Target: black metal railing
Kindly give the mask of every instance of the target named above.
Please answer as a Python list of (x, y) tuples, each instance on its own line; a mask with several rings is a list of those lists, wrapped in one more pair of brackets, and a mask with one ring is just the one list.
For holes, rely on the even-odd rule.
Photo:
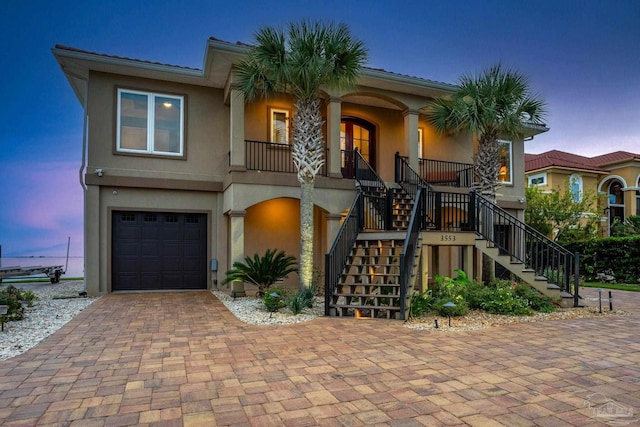
[(430, 159), (419, 159), (419, 172), (421, 177), (428, 183), (432, 185), (439, 185), (455, 187), (472, 187), (474, 175), (473, 165), (464, 163), (443, 161)]
[(385, 183), (356, 149), (354, 152), (354, 176), (359, 187), (365, 196), (364, 207), (362, 214), (364, 217), (364, 228), (371, 230), (386, 230), (391, 228), (392, 224), (392, 195)]
[(325, 256), (325, 315), (329, 316), (330, 302), (335, 290), (336, 284), (340, 281), (340, 277), (345, 266), (349, 255), (355, 243), (360, 232), (363, 230), (362, 215), (364, 204), (364, 194), (359, 190), (338, 233), (330, 250)]
[(578, 305), (579, 268), (577, 260), (579, 255), (573, 253), (502, 209), (493, 202), (476, 193), (474, 197), (475, 215), (475, 229), (477, 233), (505, 254), (522, 263), (525, 268), (534, 271), (536, 275), (545, 277), (549, 282), (558, 285), (562, 291), (568, 292), (574, 296), (574, 306)]
[[(247, 170), (252, 170), (291, 173), (298, 173), (293, 160), (292, 154), (293, 150), (293, 146), (288, 144), (274, 143), (268, 142), (245, 140), (245, 166)], [(320, 175), (327, 176), (326, 159), (326, 151), (325, 153), (325, 162), (318, 173)]]
[(402, 252), (399, 259), (400, 265), (400, 314), (401, 320), (406, 320), (407, 306), (406, 306), (409, 295), (411, 282), (411, 278), (414, 266), (417, 244), (419, 238), (425, 211), (424, 195), (426, 194), (425, 188), (419, 186), (414, 199), (414, 203), (404, 243)]
[(426, 196), (426, 212), (428, 219), (425, 228), (441, 231), (474, 231), (472, 217), (472, 195), (464, 193), (456, 193), (435, 191), (431, 190)]

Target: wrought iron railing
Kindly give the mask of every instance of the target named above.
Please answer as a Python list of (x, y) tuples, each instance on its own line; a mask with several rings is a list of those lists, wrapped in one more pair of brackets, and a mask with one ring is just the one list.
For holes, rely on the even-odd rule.
[(503, 253), (522, 263), (525, 268), (534, 271), (536, 275), (545, 277), (549, 282), (557, 285), (564, 291), (574, 295), (574, 306), (578, 305), (579, 291), (579, 277), (578, 256), (545, 236), (499, 207), (495, 203), (476, 193), (474, 197), (475, 217), (475, 231)]
[(354, 176), (360, 188), (363, 192), (365, 196), (365, 208), (362, 213), (365, 218), (364, 225), (366, 229), (375, 230), (386, 230), (391, 228), (392, 224), (392, 195), (385, 183), (356, 149), (354, 152)]
[(439, 185), (455, 187), (472, 187), (474, 175), (473, 165), (464, 163), (443, 161), (430, 159), (419, 159), (419, 174), (426, 182), (432, 185)]
[(363, 230), (362, 215), (364, 204), (364, 194), (360, 191), (358, 191), (355, 199), (346, 216), (330, 250), (325, 256), (325, 315), (329, 315), (330, 305), (331, 298), (335, 291), (336, 284), (340, 281), (340, 277), (343, 271), (350, 253), (355, 243), (360, 232)]
[(407, 300), (409, 296), (412, 275), (415, 259), (417, 244), (419, 238), (425, 211), (425, 203), (424, 205), (426, 190), (422, 187), (418, 187), (414, 200), (414, 204), (410, 218), (404, 243), (402, 252), (399, 259), (400, 265), (400, 314), (401, 320), (406, 320), (407, 314)]
[[(268, 142), (245, 140), (245, 166), (247, 170), (252, 170), (291, 173), (298, 173), (294, 164), (292, 156), (293, 146), (288, 144), (274, 143)], [(326, 160), (318, 174), (325, 176), (327, 175)]]

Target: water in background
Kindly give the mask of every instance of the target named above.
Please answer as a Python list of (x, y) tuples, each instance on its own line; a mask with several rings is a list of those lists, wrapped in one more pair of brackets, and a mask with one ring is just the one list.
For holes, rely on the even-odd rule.
[[(62, 265), (64, 270), (66, 264), (67, 266), (66, 271), (62, 278), (72, 278), (84, 277), (84, 257), (74, 257), (70, 256), (68, 259), (68, 266), (66, 257), (45, 257), (36, 256), (32, 257), (4, 257), (0, 258), (0, 267), (9, 267), (18, 266), (22, 267), (41, 266), (57, 266)], [(33, 277), (38, 277), (45, 278), (44, 274)]]

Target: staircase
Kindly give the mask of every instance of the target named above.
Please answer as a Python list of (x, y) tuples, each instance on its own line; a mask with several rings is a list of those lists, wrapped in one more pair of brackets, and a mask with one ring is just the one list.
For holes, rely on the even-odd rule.
[(387, 233), (361, 233), (348, 257), (344, 268), (330, 302), (330, 315), (394, 319), (399, 319), (401, 307), (400, 265), (399, 260), (403, 249), (404, 233), (385, 232)]
[(556, 301), (558, 301), (561, 307), (570, 307), (574, 306), (574, 297), (571, 293), (564, 291), (561, 287), (554, 283), (550, 283), (546, 277), (536, 274), (535, 270), (524, 267), (523, 263), (514, 259), (509, 255), (503, 252), (498, 248), (492, 245), (487, 240), (480, 238), (476, 239), (475, 247), (490, 258), (501, 265), (520, 279), (540, 292)]

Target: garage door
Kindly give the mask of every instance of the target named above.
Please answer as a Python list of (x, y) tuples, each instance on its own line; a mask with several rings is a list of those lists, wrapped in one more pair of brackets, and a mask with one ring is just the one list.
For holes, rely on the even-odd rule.
[(164, 290), (187, 289), (207, 289), (207, 227), (205, 214), (114, 211), (112, 220), (112, 287), (113, 291), (130, 290)]

